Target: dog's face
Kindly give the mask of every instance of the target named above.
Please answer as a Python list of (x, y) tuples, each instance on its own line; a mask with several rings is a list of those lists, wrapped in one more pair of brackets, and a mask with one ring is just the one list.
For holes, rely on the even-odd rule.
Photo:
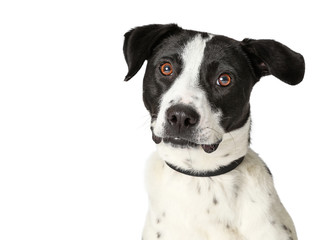
[(224, 132), (228, 132), (240, 127), (247, 121), (249, 114), (249, 98), (252, 87), (255, 81), (247, 59), (238, 47), (235, 41), (224, 37), (185, 32), (175, 37), (170, 37), (157, 46), (148, 60), (147, 69), (144, 80), (144, 102), (152, 117), (152, 124), (154, 140), (168, 142), (177, 147), (198, 145), (208, 152), (214, 151), (222, 139)]
[(302, 80), (304, 72), (304, 62), (302, 56), (292, 51), (283, 45), (272, 40), (251, 40), (247, 39), (241, 42), (222, 36), (180, 29), (175, 25), (149, 25), (133, 29), (125, 35), (124, 52), (129, 68), (129, 72), (125, 80), (128, 80), (135, 75), (145, 60), (148, 60), (143, 87), (143, 98), (145, 105), (151, 116), (152, 120), (151, 128), (154, 142), (164, 145), (173, 149), (201, 149), (208, 154), (216, 151), (219, 145), (223, 143), (226, 135), (239, 130), (244, 130), (244, 137), (248, 139), (250, 110), (249, 101), (251, 92), (254, 85), (262, 76), (272, 74), (285, 82), (293, 85), (298, 83)]

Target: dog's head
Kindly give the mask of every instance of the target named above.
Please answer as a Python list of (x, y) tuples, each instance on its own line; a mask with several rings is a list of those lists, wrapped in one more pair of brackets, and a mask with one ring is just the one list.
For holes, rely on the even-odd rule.
[[(154, 142), (158, 144), (162, 157), (166, 160), (180, 166), (180, 158), (189, 159), (189, 163), (184, 162), (190, 166), (190, 158), (196, 157), (203, 160), (211, 155), (220, 159), (224, 157), (229, 161), (246, 154), (249, 142), (250, 118), (250, 108), (249, 101), (251, 92), (254, 85), (261, 77), (271, 74), (286, 83), (292, 85), (298, 84), (302, 81), (304, 73), (304, 60), (302, 56), (280, 43), (273, 40), (260, 40), (246, 39), (239, 41), (223, 36), (187, 30), (181, 28), (174, 24), (167, 25), (149, 25), (135, 28), (125, 34), (124, 53), (129, 70), (125, 80), (131, 79), (138, 71), (146, 60), (148, 61), (143, 85), (143, 97), (144, 103), (152, 118), (151, 128)], [(222, 160), (218, 160), (213, 165), (206, 168), (212, 168), (222, 164)], [(200, 162), (199, 168), (205, 167)], [(174, 151), (176, 156), (171, 157)]]

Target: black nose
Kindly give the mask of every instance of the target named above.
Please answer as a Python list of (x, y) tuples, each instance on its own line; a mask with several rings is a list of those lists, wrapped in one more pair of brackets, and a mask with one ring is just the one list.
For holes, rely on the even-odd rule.
[(168, 109), (166, 113), (166, 119), (169, 124), (168, 124), (167, 128), (170, 133), (175, 134), (182, 134), (189, 130), (191, 130), (198, 124), (200, 116), (199, 115), (192, 107), (184, 105), (175, 105), (168, 108)]

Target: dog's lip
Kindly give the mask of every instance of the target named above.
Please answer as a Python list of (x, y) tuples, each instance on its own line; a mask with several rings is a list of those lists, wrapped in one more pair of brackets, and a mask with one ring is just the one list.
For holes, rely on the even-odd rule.
[(163, 142), (166, 143), (172, 143), (174, 145), (178, 145), (192, 147), (196, 147), (199, 145), (195, 143), (188, 140), (183, 139), (178, 137), (169, 137), (167, 138), (163, 138)]
[(157, 136), (153, 133), (152, 132), (152, 137), (153, 141), (157, 144), (161, 143), (163, 139), (164, 144), (165, 143), (170, 143), (174, 145), (190, 147), (196, 147), (201, 146), (203, 150), (207, 153), (211, 153), (215, 151), (216, 151), (221, 141), (221, 140), (216, 143), (210, 144), (198, 144), (182, 138), (178, 137), (170, 137), (162, 138)]

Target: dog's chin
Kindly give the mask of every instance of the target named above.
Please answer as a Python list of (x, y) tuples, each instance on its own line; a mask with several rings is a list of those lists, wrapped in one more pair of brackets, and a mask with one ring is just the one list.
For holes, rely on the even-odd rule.
[(189, 140), (183, 139), (179, 137), (169, 137), (163, 138), (159, 137), (154, 134), (152, 134), (152, 138), (153, 140), (156, 144), (160, 144), (163, 140), (163, 143), (168, 144), (175, 148), (200, 148), (200, 147), (207, 153), (211, 153), (217, 150), (218, 147), (221, 141), (211, 144), (200, 144), (193, 142)]

